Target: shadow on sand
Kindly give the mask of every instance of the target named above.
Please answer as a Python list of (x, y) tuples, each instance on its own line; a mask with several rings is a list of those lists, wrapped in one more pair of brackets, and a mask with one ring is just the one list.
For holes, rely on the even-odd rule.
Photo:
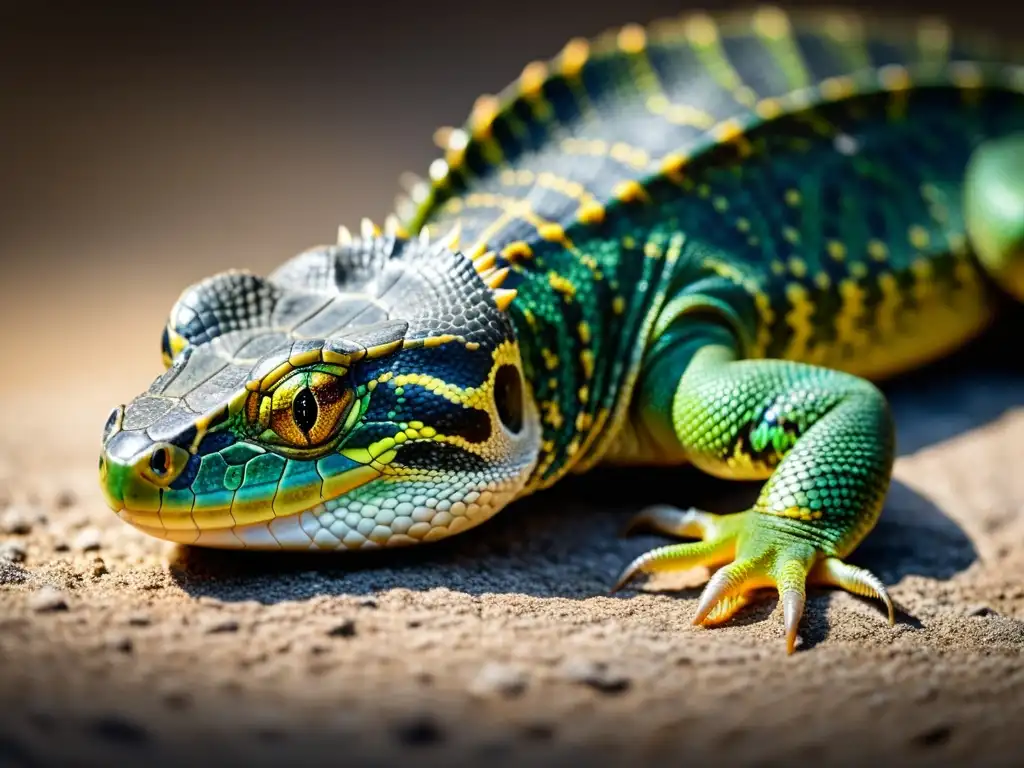
[[(417, 590), (445, 588), (470, 594), (511, 593), (579, 599), (606, 594), (622, 567), (636, 555), (666, 540), (646, 534), (622, 539), (619, 531), (632, 514), (649, 503), (668, 503), (729, 513), (747, 507), (756, 496), (759, 484), (729, 483), (704, 476), (692, 469), (601, 469), (585, 476), (569, 478), (548, 491), (517, 503), (480, 528), (429, 546), (381, 552), (306, 554), (257, 553), (180, 548), (172, 562), (172, 575), (186, 592), (228, 601), (249, 600), (268, 602), (303, 599), (324, 594), (359, 595), (396, 587)], [(1024, 363), (1006, 354), (1016, 330), (1024, 326), (1024, 313), (1015, 310), (997, 327), (959, 354), (885, 385), (898, 423), (898, 453), (908, 455), (994, 421), (1011, 409), (1024, 405)], [(977, 558), (976, 548), (960, 527), (922, 494), (895, 480), (879, 524), (849, 560), (870, 569), (889, 585), (910, 574), (945, 580), (970, 566)], [(823, 608), (828, 593), (810, 593), (809, 602), (804, 643), (811, 647), (829, 635)], [(744, 624), (761, 620), (775, 608), (774, 599), (748, 606), (732, 622)], [(680, 598), (694, 598), (700, 590), (677, 592)], [(919, 626), (916, 619), (904, 614), (900, 621)], [(629, 589), (619, 595), (628, 600)]]

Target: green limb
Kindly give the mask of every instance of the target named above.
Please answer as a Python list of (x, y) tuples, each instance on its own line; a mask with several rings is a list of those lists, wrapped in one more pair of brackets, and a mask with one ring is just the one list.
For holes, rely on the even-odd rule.
[(980, 262), (996, 283), (1018, 300), (1024, 301), (1024, 132), (982, 144), (975, 152), (968, 165), (964, 187), (964, 203), (965, 223), (972, 246)]
[(752, 509), (726, 516), (660, 507), (641, 512), (635, 522), (663, 533), (701, 539), (696, 542), (659, 548), (640, 557), (624, 571), (618, 587), (639, 573), (722, 565), (703, 589), (694, 620), (699, 625), (725, 621), (745, 604), (751, 591), (769, 586), (778, 590), (783, 609), (787, 651), (794, 651), (808, 583), (826, 584), (883, 600), (892, 619), (892, 603), (878, 578), (842, 561), (876, 524), (889, 484), (894, 456), (893, 424), (885, 398), (874, 385), (848, 374), (783, 360), (737, 360), (719, 344), (687, 350), (679, 359), (667, 354), (649, 372), (643, 392), (653, 391), (655, 401), (668, 374), (676, 381), (671, 414), (644, 408), (645, 419), (660, 418), (667, 422), (649, 431), (675, 440), (664, 449), (681, 452), (689, 461), (710, 474), (731, 479), (767, 479)]

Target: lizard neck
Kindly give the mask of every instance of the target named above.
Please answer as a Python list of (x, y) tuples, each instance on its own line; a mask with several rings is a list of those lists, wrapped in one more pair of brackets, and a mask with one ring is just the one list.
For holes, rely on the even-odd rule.
[(577, 231), (570, 247), (548, 247), (534, 242), (530, 258), (513, 262), (514, 274), (507, 283), (518, 292), (508, 311), (523, 355), (523, 370), (540, 415), (543, 436), (539, 460), (526, 492), (548, 487), (568, 473), (584, 471), (599, 462), (614, 437), (628, 419), (630, 401), (654, 320), (682, 266), (684, 238), (676, 232), (645, 229), (619, 232), (614, 230), (585, 237)]

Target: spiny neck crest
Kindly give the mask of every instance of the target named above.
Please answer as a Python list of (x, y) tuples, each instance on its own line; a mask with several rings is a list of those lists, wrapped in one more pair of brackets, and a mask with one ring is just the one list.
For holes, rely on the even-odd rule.
[[(496, 267), (497, 255), (494, 251), (486, 251), (468, 256), (474, 268), (491, 290), (496, 304), (502, 312), (506, 311), (516, 296), (516, 290), (501, 288), (509, 273), (509, 269)], [(391, 214), (386, 217), (383, 228), (379, 226), (370, 219), (364, 217), (360, 224), (360, 238), (365, 241), (380, 239), (382, 235), (395, 241), (411, 239), (411, 235), (402, 225), (397, 216)], [(438, 246), (453, 252), (459, 252), (461, 232), (461, 225), (458, 222), (445, 234), (432, 240), (428, 228), (422, 228), (416, 238), (420, 246), (427, 249)], [(338, 229), (338, 245), (350, 246), (357, 240), (347, 226), (341, 225)]]

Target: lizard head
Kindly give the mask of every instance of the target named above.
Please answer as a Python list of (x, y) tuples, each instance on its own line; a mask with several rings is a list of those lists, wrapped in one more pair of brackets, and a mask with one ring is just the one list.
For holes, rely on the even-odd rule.
[(162, 341), (167, 370), (143, 393), (111, 413), (104, 430), (100, 466), (101, 484), (111, 508), (126, 522), (156, 537), (201, 546), (264, 549), (354, 549), (428, 542), (471, 527), (491, 517), (523, 489), (537, 460), (540, 441), (539, 418), (522, 370), (518, 343), (504, 308), (510, 296), (494, 288), (495, 276), (448, 243), (373, 234), (300, 253), (266, 279), (246, 272), (224, 272), (186, 289), (173, 308)]

